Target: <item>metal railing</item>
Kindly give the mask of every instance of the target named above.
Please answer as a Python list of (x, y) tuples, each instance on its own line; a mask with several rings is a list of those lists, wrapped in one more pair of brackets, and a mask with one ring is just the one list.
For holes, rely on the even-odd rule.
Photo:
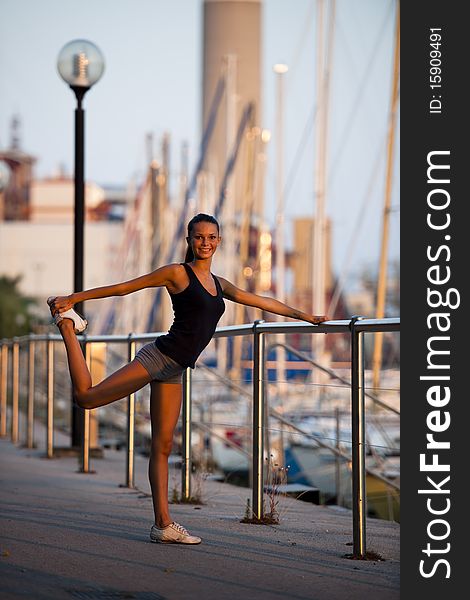
[[(217, 328), (214, 338), (252, 335), (253, 342), (253, 378), (252, 493), (252, 510), (255, 517), (263, 519), (265, 431), (266, 425), (265, 403), (266, 395), (266, 349), (265, 338), (267, 334), (279, 334), (308, 333), (314, 334), (349, 333), (351, 346), (351, 394), (353, 554), (364, 559), (366, 555), (365, 420), (364, 350), (363, 333), (400, 331), (400, 318), (372, 319), (354, 316), (351, 320), (329, 321), (316, 326), (302, 322), (265, 322), (260, 320), (247, 324)], [(59, 334), (31, 335), (0, 341), (0, 436), (7, 436), (7, 398), (11, 394), (11, 440), (18, 443), (18, 428), (19, 410), (18, 406), (20, 373), (19, 350), (21, 345), (26, 345), (28, 350), (28, 387), (26, 447), (33, 448), (35, 354), (38, 343), (46, 343), (46, 374), (47, 404), (46, 453), (49, 458), (54, 457), (54, 343), (63, 340)], [(186, 499), (191, 498), (191, 369), (187, 368), (183, 374), (182, 429), (182, 496)], [(126, 343), (128, 348), (128, 361), (134, 360), (137, 343), (151, 341), (162, 333), (133, 334), (125, 335), (89, 335), (77, 336), (83, 345), (85, 358), (90, 367), (90, 344), (97, 342)], [(135, 393), (127, 397), (127, 430), (126, 485), (134, 488)], [(90, 441), (89, 430), (89, 411), (83, 410), (84, 421), (81, 454), (81, 472), (89, 472)], [(11, 372), (11, 387), (7, 376)], [(10, 354), (12, 363), (9, 369)]]

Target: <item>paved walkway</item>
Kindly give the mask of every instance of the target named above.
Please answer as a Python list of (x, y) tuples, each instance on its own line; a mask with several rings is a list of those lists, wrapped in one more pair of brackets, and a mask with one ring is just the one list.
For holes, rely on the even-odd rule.
[[(385, 561), (354, 561), (342, 556), (352, 551), (352, 520), (350, 511), (318, 506), (288, 498), (282, 499), (280, 507), (281, 523), (277, 526), (240, 524), (249, 490), (212, 481), (203, 483), (204, 506), (171, 505), (172, 517), (203, 538), (203, 544), (194, 547), (152, 544), (148, 536), (153, 515), (147, 475), (147, 459), (136, 456), (136, 490), (120, 487), (125, 477), (125, 453), (105, 450), (105, 458), (92, 460), (93, 474), (77, 473), (77, 458), (46, 459), (42, 450), (26, 450), (4, 439), (0, 441), (0, 599), (27, 598), (37, 600), (101, 599), (180, 600), (199, 597), (205, 600), (245, 599), (262, 600), (352, 600), (372, 597), (376, 600), (399, 599), (399, 525), (375, 519), (367, 520), (367, 548), (383, 556)], [(181, 477), (176, 470), (170, 478), (170, 489)]]

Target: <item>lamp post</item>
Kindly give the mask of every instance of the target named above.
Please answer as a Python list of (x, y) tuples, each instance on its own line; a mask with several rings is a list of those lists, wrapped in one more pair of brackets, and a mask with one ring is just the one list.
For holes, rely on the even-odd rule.
[[(84, 231), (85, 209), (84, 186), (84, 111), (82, 107), (82, 102), (86, 93), (102, 76), (104, 69), (104, 58), (98, 47), (90, 41), (79, 39), (68, 42), (61, 50), (58, 57), (57, 66), (61, 78), (68, 84), (75, 94), (77, 102), (75, 113), (75, 158), (74, 181), (74, 292), (83, 291), (84, 251)], [(72, 445), (78, 447), (80, 443), (79, 418), (79, 409), (73, 404), (72, 417)], [(78, 303), (76, 309), (83, 314), (83, 303)]]

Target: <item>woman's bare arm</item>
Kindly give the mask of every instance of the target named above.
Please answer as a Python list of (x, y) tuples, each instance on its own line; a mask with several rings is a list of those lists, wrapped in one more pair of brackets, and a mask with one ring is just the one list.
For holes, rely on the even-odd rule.
[(54, 307), (61, 312), (67, 310), (78, 303), (94, 299), (104, 298), (114, 296), (123, 296), (146, 288), (164, 286), (173, 284), (177, 265), (175, 264), (169, 264), (157, 269), (150, 273), (124, 282), (90, 289), (79, 292), (73, 293), (67, 296), (58, 296), (54, 302)]
[(328, 320), (328, 317), (324, 315), (312, 315), (291, 307), (273, 298), (262, 296), (240, 289), (222, 277), (218, 277), (222, 288), (224, 297), (234, 302), (261, 309), (271, 313), (295, 319), (303, 320), (313, 324), (317, 324)]

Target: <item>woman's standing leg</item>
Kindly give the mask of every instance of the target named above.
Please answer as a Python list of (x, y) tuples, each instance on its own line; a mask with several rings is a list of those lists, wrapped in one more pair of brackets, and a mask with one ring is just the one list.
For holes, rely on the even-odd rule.
[(95, 386), (92, 386), (91, 376), (80, 345), (74, 331), (73, 322), (69, 319), (63, 319), (58, 326), (65, 344), (75, 400), (80, 407), (87, 409), (96, 408), (110, 403), (118, 399), (123, 398), (136, 391), (151, 381), (150, 375), (138, 361), (134, 361), (126, 365)]
[(155, 524), (160, 528), (164, 528), (172, 522), (169, 512), (168, 501), (168, 458), (171, 452), (174, 432), (180, 412), (182, 396), (182, 385), (175, 383), (151, 382), (150, 412), (151, 416), (152, 438), (149, 465), (149, 477), (152, 493), (155, 517)]

